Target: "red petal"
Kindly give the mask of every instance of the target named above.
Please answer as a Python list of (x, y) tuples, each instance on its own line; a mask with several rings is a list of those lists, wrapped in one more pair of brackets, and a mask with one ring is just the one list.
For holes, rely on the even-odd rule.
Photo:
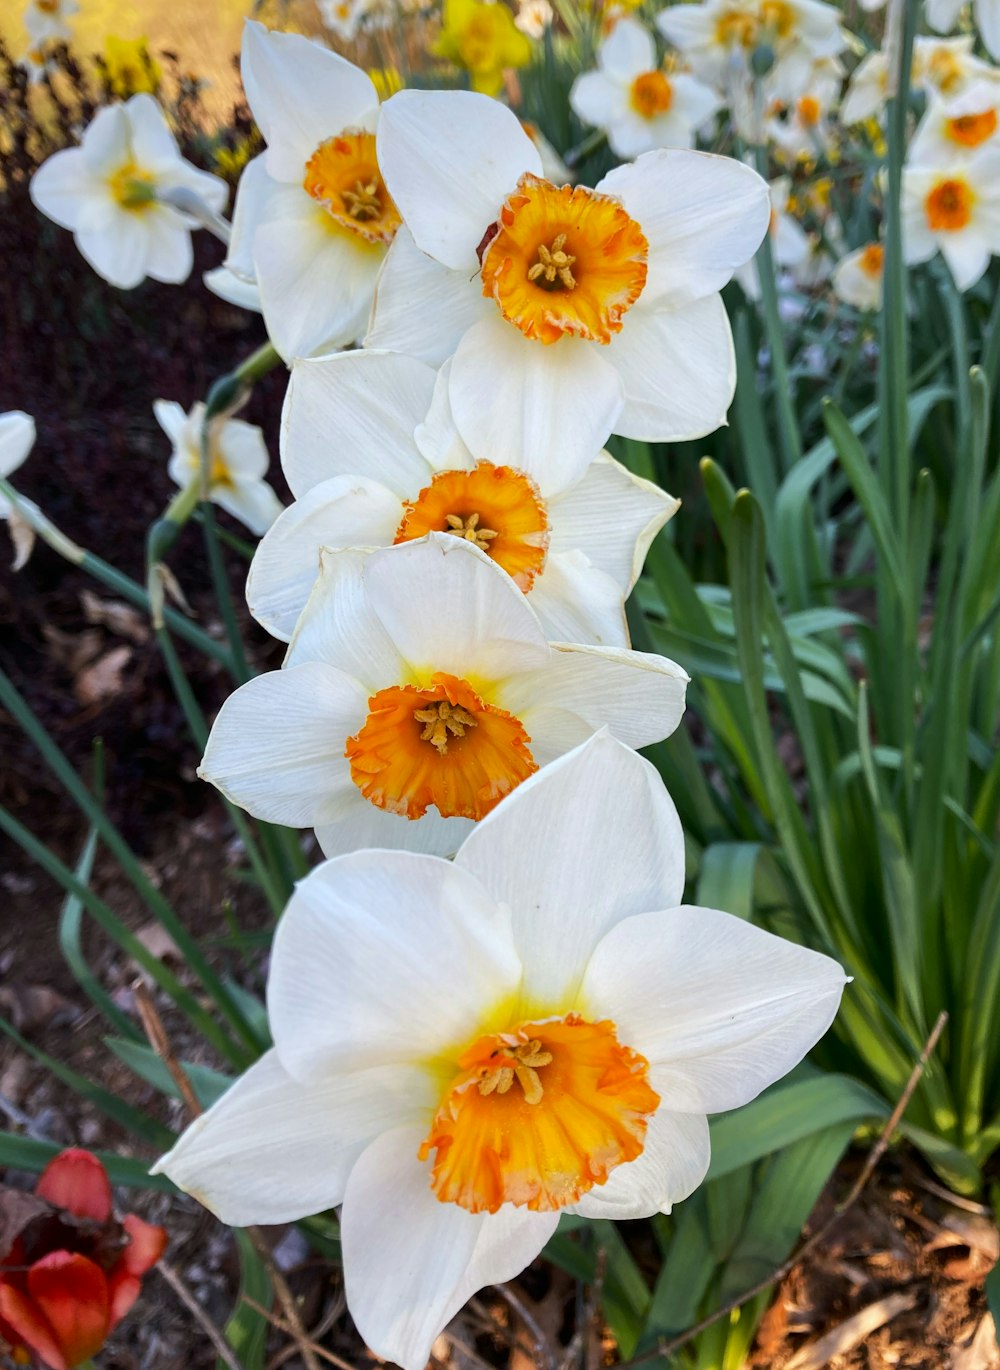
[(110, 1304), (109, 1330), (114, 1328), (130, 1310), (138, 1298), (142, 1287), (140, 1278), (129, 1273), (120, 1263), (108, 1276)]
[(109, 1331), (109, 1290), (105, 1274), (95, 1263), (78, 1254), (61, 1251), (43, 1257), (28, 1270), (27, 1279), (29, 1295), (50, 1324), (67, 1365), (72, 1367), (89, 1358), (101, 1348)]
[(36, 1195), (57, 1207), (63, 1208), (78, 1217), (107, 1222), (112, 1213), (112, 1195), (108, 1177), (101, 1162), (89, 1152), (73, 1147), (56, 1156), (43, 1171), (35, 1190)]
[(0, 1283), (0, 1320), (9, 1325), (20, 1342), (28, 1346), (42, 1362), (53, 1370), (69, 1370), (55, 1337), (53, 1331), (42, 1313), (31, 1301), (10, 1285)]
[(131, 1275), (140, 1276), (154, 1266), (163, 1254), (168, 1242), (168, 1234), (166, 1228), (148, 1223), (136, 1215), (128, 1214), (122, 1220), (122, 1225), (130, 1240), (119, 1261)]

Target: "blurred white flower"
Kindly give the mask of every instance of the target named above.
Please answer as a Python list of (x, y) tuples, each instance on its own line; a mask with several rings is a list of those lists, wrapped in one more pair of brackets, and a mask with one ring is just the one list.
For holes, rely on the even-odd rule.
[[(769, 231), (772, 258), (775, 268), (797, 269), (807, 261), (811, 250), (809, 238), (797, 220), (788, 211), (791, 188), (791, 178), (784, 176), (769, 182), (771, 209)], [(736, 277), (748, 298), (755, 300), (760, 298), (759, 257), (755, 257), (736, 272)]]
[(160, 200), (161, 195), (180, 190), (194, 193), (214, 212), (222, 211), (229, 195), (225, 182), (192, 166), (181, 157), (178, 146), (155, 99), (146, 94), (137, 94), (124, 103), (102, 107), (84, 133), (80, 146), (55, 153), (36, 171), (30, 186), (31, 199), (41, 212), (73, 233), (77, 248), (93, 268), (110, 283), (124, 289), (135, 287), (147, 277), (176, 284), (187, 279), (193, 264), (191, 233), (198, 221)]
[(548, 642), (528, 599), (499, 566), (465, 538), (432, 532), (426, 538), (376, 550), (321, 550), (319, 578), (298, 621), (283, 668), (257, 677), (228, 697), (213, 726), (199, 774), (257, 817), (297, 827), (313, 826), (327, 856), (371, 845), (452, 854), (470, 827), (531, 773), (605, 725), (630, 746), (645, 746), (672, 733), (682, 717), (687, 677), (678, 665), (660, 656), (623, 649)]
[(880, 242), (871, 242), (851, 252), (839, 261), (833, 273), (831, 282), (834, 292), (842, 301), (862, 311), (873, 311), (881, 309), (883, 294), (884, 260), (884, 248)]
[[(973, 0), (973, 20), (985, 47), (994, 59), (1000, 59), (1000, 0)], [(928, 24), (939, 33), (948, 33), (955, 29), (966, 0), (926, 0), (925, 11)]]
[[(270, 458), (260, 429), (241, 420), (221, 417), (211, 422), (209, 436), (209, 495), (211, 500), (240, 521), (256, 535), (264, 534), (280, 513), (283, 507), (265, 478)], [(176, 402), (159, 399), (154, 402), (154, 415), (173, 446), (167, 474), (183, 489), (199, 478), (202, 467), (201, 445), (205, 406), (200, 402), (188, 413)]]
[(353, 42), (357, 35), (366, 12), (369, 7), (369, 0), (318, 0), (320, 15), (325, 26), (344, 42)]
[(579, 74), (570, 90), (570, 104), (580, 120), (606, 131), (610, 148), (621, 158), (629, 159), (656, 148), (667, 147), (688, 148), (693, 144), (695, 132), (719, 109), (719, 101), (712, 89), (684, 71), (667, 72), (658, 64), (654, 39), (636, 19), (622, 17), (597, 50), (597, 69)]
[(68, 22), (79, 10), (79, 0), (28, 0), (22, 15), (24, 26), (34, 47), (56, 40), (68, 40), (73, 33)]
[(385, 546), (450, 529), (478, 545), (524, 590), (550, 640), (628, 647), (624, 601), (637, 579), (651, 540), (680, 504), (600, 451), (581, 474), (566, 466), (555, 453), (531, 447), (515, 467), (474, 460), (455, 429), (448, 400), (447, 364), (439, 375), (422, 361), (400, 354), (361, 350), (295, 363), (286, 397), (281, 439), (283, 470), (296, 498), (259, 545), (246, 586), (251, 613), (272, 633), (288, 641), (317, 578), (321, 547)]
[(536, 39), (542, 38), (546, 29), (552, 26), (554, 18), (554, 11), (549, 0), (520, 0), (517, 13), (514, 20), (516, 27), (530, 37)]
[[(0, 415), (0, 477), (7, 478), (23, 464), (35, 443), (36, 431), (34, 420), (23, 411), (10, 411)], [(0, 491), (0, 519), (7, 522), (15, 553), (13, 569), (19, 571), (27, 561), (34, 544), (34, 533), (30, 526), (22, 519), (7, 496)], [(24, 503), (35, 507), (32, 502), (19, 497)]]
[(952, 161), (961, 161), (988, 144), (996, 144), (1000, 117), (1000, 83), (979, 81), (963, 90), (958, 96), (947, 99), (933, 94), (929, 96), (926, 109), (907, 150), (907, 164), (945, 165)]
[(968, 289), (984, 274), (992, 254), (1000, 253), (1000, 144), (994, 141), (986, 143), (963, 160), (936, 167), (921, 164), (903, 167), (902, 208), (904, 255), (908, 264), (924, 263), (940, 250), (960, 291)]
[(436, 1335), (479, 1287), (510, 1280), (542, 1250), (564, 1212), (600, 1219), (638, 1219), (669, 1210), (703, 1182), (711, 1155), (706, 1115), (740, 1107), (791, 1070), (828, 1030), (847, 980), (837, 962), (714, 909), (682, 906), (685, 844), (674, 806), (651, 765), (603, 733), (547, 767), (508, 797), (466, 840), (453, 863), (401, 852), (358, 851), (323, 864), (297, 885), (275, 935), (267, 992), (273, 1046), (154, 1166), (232, 1225), (285, 1223), (339, 1205), (347, 1302), (360, 1334), (377, 1355), (408, 1370), (424, 1370)]

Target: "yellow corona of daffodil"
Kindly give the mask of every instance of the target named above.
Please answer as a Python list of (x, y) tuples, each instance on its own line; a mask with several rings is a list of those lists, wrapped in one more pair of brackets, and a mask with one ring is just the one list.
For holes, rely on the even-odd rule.
[(501, 3), (492, 3), (488, 0), (445, 0), (440, 34), (431, 46), (433, 54), (452, 62), (468, 72), (472, 89), (493, 96), (501, 90), (504, 69), (526, 65), (531, 56), (531, 42), (515, 25), (511, 12)]

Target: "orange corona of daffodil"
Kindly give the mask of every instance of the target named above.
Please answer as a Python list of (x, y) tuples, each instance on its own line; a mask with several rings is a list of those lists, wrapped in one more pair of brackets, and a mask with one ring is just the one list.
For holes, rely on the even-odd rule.
[(503, 3), (486, 0), (445, 0), (441, 31), (430, 49), (435, 55), (451, 62), (468, 72), (473, 90), (495, 96), (502, 87), (504, 69), (525, 65), (531, 59), (531, 41), (515, 26), (512, 14)]

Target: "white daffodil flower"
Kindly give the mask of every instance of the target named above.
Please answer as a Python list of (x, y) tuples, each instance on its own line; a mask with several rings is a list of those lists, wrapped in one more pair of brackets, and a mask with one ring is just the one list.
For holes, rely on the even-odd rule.
[(986, 144), (998, 144), (997, 132), (1000, 125), (1000, 83), (979, 81), (966, 88), (957, 96), (947, 100), (932, 94), (928, 99), (927, 107), (907, 150), (907, 164), (911, 166), (923, 164), (939, 166), (966, 159)]
[(752, 76), (751, 58), (758, 49), (769, 50), (774, 60), (766, 81), (773, 96), (789, 104), (807, 88), (811, 67), (817, 59), (836, 56), (845, 46), (840, 10), (820, 0), (704, 0), (700, 3), (669, 6), (655, 17), (662, 35), (684, 55), (695, 74), (733, 102)]
[(340, 1204), (347, 1303), (362, 1336), (376, 1354), (409, 1370), (424, 1370), (434, 1337), (480, 1287), (509, 1280), (539, 1254), (565, 1211), (591, 1218), (638, 1219), (669, 1210), (703, 1181), (711, 1154), (706, 1115), (740, 1107), (793, 1068), (829, 1028), (847, 979), (837, 962), (713, 909), (683, 906), (684, 842), (676, 811), (652, 766), (606, 734), (600, 734), (526, 781), (468, 837), (452, 863), (412, 853), (358, 851), (323, 864), (297, 886), (275, 934), (267, 993), (274, 1045), (154, 1166), (231, 1225), (288, 1222)]
[[(994, 59), (1000, 59), (1000, 0), (973, 0), (973, 17), (976, 28), (987, 50)], [(928, 24), (939, 33), (948, 33), (955, 29), (966, 0), (926, 0), (925, 11)]]
[(754, 172), (732, 159), (687, 151), (659, 150), (612, 171), (595, 189), (555, 185), (542, 178), (538, 153), (511, 110), (494, 100), (471, 92), (405, 90), (382, 106), (378, 136), (379, 163), (406, 224), (385, 259), (366, 345), (410, 353), (438, 365), (453, 354), (448, 395), (457, 428), (474, 457), (515, 466), (527, 450), (556, 452), (583, 465), (612, 433), (663, 442), (704, 435), (722, 424), (734, 391), (735, 367), (730, 328), (719, 290), (754, 252), (767, 228), (767, 186)]
[[(772, 258), (775, 266), (795, 272), (808, 261), (812, 249), (809, 237), (799, 223), (787, 210), (791, 193), (791, 179), (785, 175), (769, 183), (771, 210), (769, 233)], [(754, 258), (736, 273), (736, 278), (749, 299), (758, 300), (761, 292), (758, 260)]]
[[(259, 536), (271, 526), (284, 507), (265, 478), (270, 460), (261, 429), (241, 420), (221, 417), (211, 422), (209, 437), (209, 498)], [(183, 489), (199, 478), (202, 467), (202, 434), (205, 406), (199, 401), (188, 414), (177, 402), (157, 399), (153, 407), (157, 420), (173, 446), (167, 474)]]
[(321, 552), (320, 576), (297, 626), (282, 670), (255, 677), (229, 697), (215, 721), (199, 774), (255, 816), (296, 827), (314, 826), (324, 854), (333, 855), (369, 845), (453, 854), (469, 828), (530, 774), (605, 725), (631, 747), (645, 746), (670, 734), (682, 718), (687, 675), (667, 658), (618, 648), (548, 643), (537, 617), (512, 579), (470, 541), (433, 532), (426, 539), (372, 551), (357, 549)]
[(570, 92), (570, 105), (581, 120), (606, 131), (610, 148), (621, 158), (629, 159), (658, 148), (691, 148), (695, 132), (721, 107), (715, 92), (686, 71), (666, 72), (658, 63), (654, 40), (642, 24), (631, 18), (621, 18), (597, 50), (597, 69), (578, 75)]
[(873, 311), (881, 309), (883, 296), (884, 260), (884, 248), (880, 242), (871, 242), (849, 253), (837, 263), (832, 275), (831, 282), (834, 292), (842, 301), (862, 311)]
[(69, 40), (73, 34), (68, 21), (80, 10), (78, 0), (28, 0), (23, 12), (22, 18), (25, 29), (33, 46), (37, 48), (46, 43)]
[(976, 283), (987, 269), (991, 255), (1000, 253), (1000, 145), (995, 141), (985, 143), (967, 157), (943, 166), (912, 165), (904, 167), (901, 204), (904, 256), (908, 265), (926, 262), (940, 249), (959, 290), (964, 291)]
[[(33, 447), (36, 437), (35, 421), (23, 411), (9, 411), (0, 415), (0, 477), (7, 478), (21, 466)], [(15, 554), (13, 564), (13, 570), (20, 570), (26, 563), (34, 546), (35, 536), (33, 529), (20, 516), (6, 495), (0, 491), (0, 521), (7, 522)], [(37, 508), (32, 502), (22, 498), (24, 504)]]
[(383, 546), (419, 538), (431, 531), (450, 532), (479, 546), (527, 593), (547, 638), (595, 645), (629, 646), (623, 604), (638, 576), (651, 539), (678, 508), (680, 502), (601, 452), (580, 471), (560, 460), (560, 452), (530, 450), (515, 467), (474, 460), (454, 427), (448, 397), (448, 363), (439, 374), (423, 362), (399, 353), (355, 351), (294, 364), (282, 424), (282, 462), (296, 501), (277, 521), (257, 549), (246, 588), (251, 613), (274, 635), (288, 641), (317, 578), (320, 547)]
[(353, 42), (357, 36), (363, 19), (369, 7), (370, 0), (317, 0), (321, 19), (325, 27), (331, 31), (342, 41), (348, 43)]
[(157, 102), (150, 95), (137, 94), (124, 103), (102, 107), (85, 131), (79, 147), (58, 151), (37, 170), (30, 184), (31, 200), (44, 215), (73, 232), (78, 249), (94, 270), (110, 283), (125, 290), (139, 285), (147, 276), (162, 282), (181, 283), (189, 276), (193, 262), (191, 232), (199, 222), (159, 198), (177, 190), (195, 193), (213, 212), (222, 212), (228, 197), (226, 182), (185, 162)]
[(362, 334), (368, 318), (376, 275), (399, 224), (399, 215), (386, 190), (376, 157), (375, 133), (380, 101), (369, 75), (334, 52), (299, 35), (266, 30), (259, 22), (246, 22), (242, 50), (242, 78), (248, 102), (267, 144), (266, 153), (243, 173), (251, 201), (230, 252), (237, 257), (236, 273), (245, 275), (244, 237), (248, 240), (265, 322), (273, 345), (286, 360), (350, 344)]
[(253, 257), (253, 238), (257, 225), (271, 192), (273, 184), (267, 174), (264, 163), (264, 154), (259, 154), (244, 166), (236, 191), (229, 241), (225, 258), (222, 265), (206, 273), (203, 278), (205, 285), (215, 294), (229, 303), (256, 312), (261, 312), (261, 298)]

